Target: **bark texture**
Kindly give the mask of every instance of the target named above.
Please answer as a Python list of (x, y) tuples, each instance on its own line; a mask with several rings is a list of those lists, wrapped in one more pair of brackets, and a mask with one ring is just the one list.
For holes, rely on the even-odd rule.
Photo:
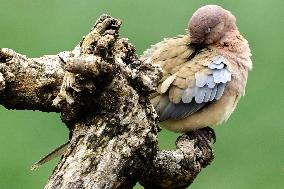
[(0, 103), (8, 109), (22, 109), (58, 112), (70, 131), (70, 146), (61, 159), (47, 183), (45, 189), (64, 188), (132, 188), (138, 181), (146, 188), (186, 188), (193, 181), (197, 174), (213, 160), (213, 154), (211, 146), (211, 133), (205, 129), (184, 135), (177, 140), (177, 149), (172, 151), (159, 151), (157, 139), (158, 130), (157, 126), (158, 118), (149, 100), (149, 94), (154, 91), (161, 76), (161, 70), (157, 67), (140, 61), (135, 53), (135, 48), (124, 38), (119, 38), (120, 21), (107, 15), (102, 15), (92, 29), (72, 51), (66, 51), (58, 54), (29, 59), (9, 49), (4, 48), (0, 49)]

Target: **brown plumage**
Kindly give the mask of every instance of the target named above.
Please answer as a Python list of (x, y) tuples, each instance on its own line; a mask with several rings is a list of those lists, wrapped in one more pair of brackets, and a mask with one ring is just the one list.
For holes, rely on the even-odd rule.
[[(234, 110), (241, 96), (244, 95), (248, 75), (248, 71), (252, 68), (251, 55), (247, 41), (241, 36), (235, 24), (235, 17), (228, 11), (216, 5), (207, 5), (197, 10), (193, 15), (189, 23), (189, 34), (167, 39), (153, 46), (142, 55), (141, 60), (150, 63), (160, 65), (163, 71), (163, 75), (156, 93), (152, 93), (151, 101), (160, 117), (161, 125), (170, 130), (177, 132), (185, 132), (193, 129), (216, 125), (226, 121)], [(63, 153), (70, 144), (67, 142), (43, 158), (31, 167), (35, 169), (44, 163)]]
[(248, 71), (252, 68), (251, 55), (248, 43), (240, 34), (235, 23), (235, 17), (228, 11), (217, 5), (207, 5), (197, 10), (193, 15), (188, 25), (189, 34), (167, 39), (153, 46), (142, 55), (141, 60), (150, 63), (160, 65), (163, 71), (163, 77), (161, 80), (156, 93), (152, 94), (151, 101), (160, 117), (161, 125), (170, 130), (178, 132), (185, 132), (193, 129), (216, 125), (226, 121), (234, 110), (241, 96), (244, 95), (248, 75)]

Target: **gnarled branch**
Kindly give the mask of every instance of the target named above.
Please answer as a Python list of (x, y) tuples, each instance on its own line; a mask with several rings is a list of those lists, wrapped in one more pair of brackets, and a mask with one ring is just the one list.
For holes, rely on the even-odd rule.
[(157, 139), (158, 130), (156, 126), (158, 118), (149, 100), (149, 96), (156, 88), (157, 84), (161, 77), (161, 70), (153, 65), (140, 61), (135, 53), (135, 49), (125, 38), (119, 38), (120, 21), (107, 15), (102, 15), (88, 35), (84, 37), (77, 47), (72, 51), (66, 51), (58, 54), (29, 59), (9, 49), (0, 48), (0, 103), (9, 109), (23, 109), (60, 112), (62, 119), (70, 130), (70, 145), (66, 152), (55, 169), (45, 188), (132, 188), (138, 181), (147, 188), (185, 188), (192, 182), (201, 169), (209, 164), (213, 157), (210, 141), (213, 136), (207, 135), (208, 143), (201, 139), (193, 132), (178, 139), (177, 144), (177, 150), (171, 151), (159, 151)]

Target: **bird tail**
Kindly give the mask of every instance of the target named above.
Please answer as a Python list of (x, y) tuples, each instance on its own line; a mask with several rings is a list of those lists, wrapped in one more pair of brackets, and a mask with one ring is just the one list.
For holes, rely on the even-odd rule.
[(31, 166), (31, 170), (34, 170), (38, 168), (45, 163), (59, 156), (63, 155), (66, 150), (69, 146), (70, 145), (69, 141), (65, 143), (54, 150), (35, 163)]

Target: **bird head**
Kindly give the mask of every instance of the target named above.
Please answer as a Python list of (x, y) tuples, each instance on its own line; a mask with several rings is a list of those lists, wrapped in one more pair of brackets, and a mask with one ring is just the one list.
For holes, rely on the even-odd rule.
[(210, 44), (218, 42), (226, 33), (235, 30), (237, 30), (236, 21), (235, 17), (228, 11), (217, 5), (207, 5), (198, 9), (192, 16), (189, 22), (188, 27), (188, 31), (189, 29), (191, 43), (203, 43), (207, 45)]

